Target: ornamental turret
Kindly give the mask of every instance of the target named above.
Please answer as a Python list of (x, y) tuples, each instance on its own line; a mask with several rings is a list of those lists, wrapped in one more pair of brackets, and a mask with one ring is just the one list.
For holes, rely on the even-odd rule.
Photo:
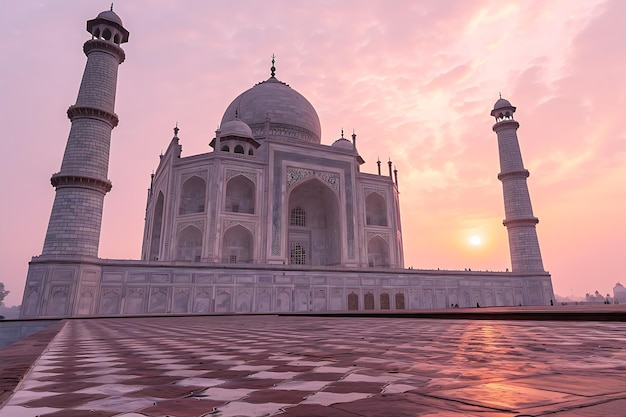
[(118, 123), (118, 117), (114, 112), (118, 66), (125, 60), (125, 53), (119, 45), (128, 41), (129, 33), (123, 26), (122, 21), (112, 9), (101, 13), (94, 19), (87, 21), (87, 30), (93, 37), (84, 44), (83, 50), (87, 57), (87, 61), (76, 101), (67, 111), (71, 126), (60, 171), (52, 176), (51, 183), (57, 189), (43, 248), (42, 255), (77, 255), (97, 257), (98, 251), (104, 196), (113, 187), (107, 178), (108, 172), (111, 131)]
[(505, 218), (503, 222), (508, 232), (511, 260), (512, 272), (535, 272), (544, 271), (536, 230), (536, 225), (539, 221), (533, 214), (527, 183), (529, 171), (524, 168), (517, 133), (520, 124), (512, 117), (516, 109), (508, 100), (500, 98), (495, 104), (491, 114), (497, 122), (492, 126), (497, 135), (499, 151), (500, 171), (498, 178), (502, 183), (505, 209)]

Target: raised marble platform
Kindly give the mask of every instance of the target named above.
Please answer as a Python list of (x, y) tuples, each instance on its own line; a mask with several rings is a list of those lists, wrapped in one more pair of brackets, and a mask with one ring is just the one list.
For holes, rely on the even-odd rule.
[(298, 265), (210, 264), (195, 262), (153, 262), (103, 259), (83, 257), (40, 256), (31, 260), (22, 306), (21, 318), (54, 317), (81, 317), (111, 315), (157, 315), (170, 314), (320, 312), (425, 309), (452, 307), (549, 305), (554, 298), (550, 275), (546, 272), (526, 273), (370, 268), (311, 267)]

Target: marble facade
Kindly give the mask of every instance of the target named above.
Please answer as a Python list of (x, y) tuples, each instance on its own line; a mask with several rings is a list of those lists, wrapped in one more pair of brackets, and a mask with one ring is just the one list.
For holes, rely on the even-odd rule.
[[(397, 171), (388, 163), (377, 162), (377, 174), (360, 172), (365, 162), (358, 152), (356, 134), (323, 144), (318, 113), (304, 96), (277, 78), (273, 59), (269, 78), (239, 94), (226, 109), (211, 144), (212, 152), (183, 157), (178, 127), (152, 178), (147, 202), (141, 261), (99, 259), (97, 255), (104, 196), (112, 189), (107, 178), (111, 133), (119, 121), (114, 109), (117, 69), (126, 57), (121, 47), (130, 35), (111, 8), (88, 22), (87, 28), (92, 37), (83, 47), (88, 61), (76, 104), (67, 111), (72, 125), (60, 172), (51, 176), (56, 195), (42, 254), (31, 259), (22, 306), (22, 318), (130, 315), (260, 313), (295, 311), (393, 310), (484, 306), (547, 305), (554, 299), (550, 275), (543, 270), (537, 239), (512, 239), (512, 259), (531, 248), (534, 262), (518, 262), (512, 272), (436, 271), (405, 269), (400, 215)], [(502, 167), (501, 178), (505, 188), (505, 206), (515, 207), (521, 203), (513, 198), (521, 190), (528, 194), (519, 148), (515, 148), (516, 165)], [(497, 101), (495, 110), (510, 109), (511, 118), (495, 121), (500, 145), (510, 150), (518, 145), (510, 102)], [(530, 197), (524, 198), (525, 210), (505, 220), (510, 235), (533, 232), (537, 221), (530, 208)]]

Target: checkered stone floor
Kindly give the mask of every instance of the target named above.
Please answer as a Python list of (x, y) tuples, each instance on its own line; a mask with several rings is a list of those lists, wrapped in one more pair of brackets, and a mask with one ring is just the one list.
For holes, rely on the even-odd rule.
[[(434, 416), (457, 415), (509, 416), (522, 411), (555, 411), (554, 406), (577, 408), (588, 397), (601, 397), (605, 402), (626, 401), (626, 376), (612, 375), (603, 382), (612, 388), (590, 390), (588, 382), (582, 381), (580, 386), (558, 388), (566, 376), (558, 377), (562, 371), (578, 377), (589, 370), (600, 374), (617, 366), (626, 369), (626, 355), (623, 334), (598, 332), (573, 324), (553, 324), (559, 329), (536, 323), (479, 322), (374, 318), (336, 318), (249, 316), (219, 317), (126, 318), (68, 321), (0, 412), (0, 417), (104, 417), (289, 416)], [(594, 354), (602, 353), (606, 361)]]

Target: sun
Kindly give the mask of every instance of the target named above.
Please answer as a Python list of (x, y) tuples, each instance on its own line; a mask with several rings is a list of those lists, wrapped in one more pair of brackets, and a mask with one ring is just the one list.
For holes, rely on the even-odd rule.
[(472, 246), (479, 246), (482, 242), (481, 238), (478, 236), (475, 235), (471, 237), (469, 241)]

